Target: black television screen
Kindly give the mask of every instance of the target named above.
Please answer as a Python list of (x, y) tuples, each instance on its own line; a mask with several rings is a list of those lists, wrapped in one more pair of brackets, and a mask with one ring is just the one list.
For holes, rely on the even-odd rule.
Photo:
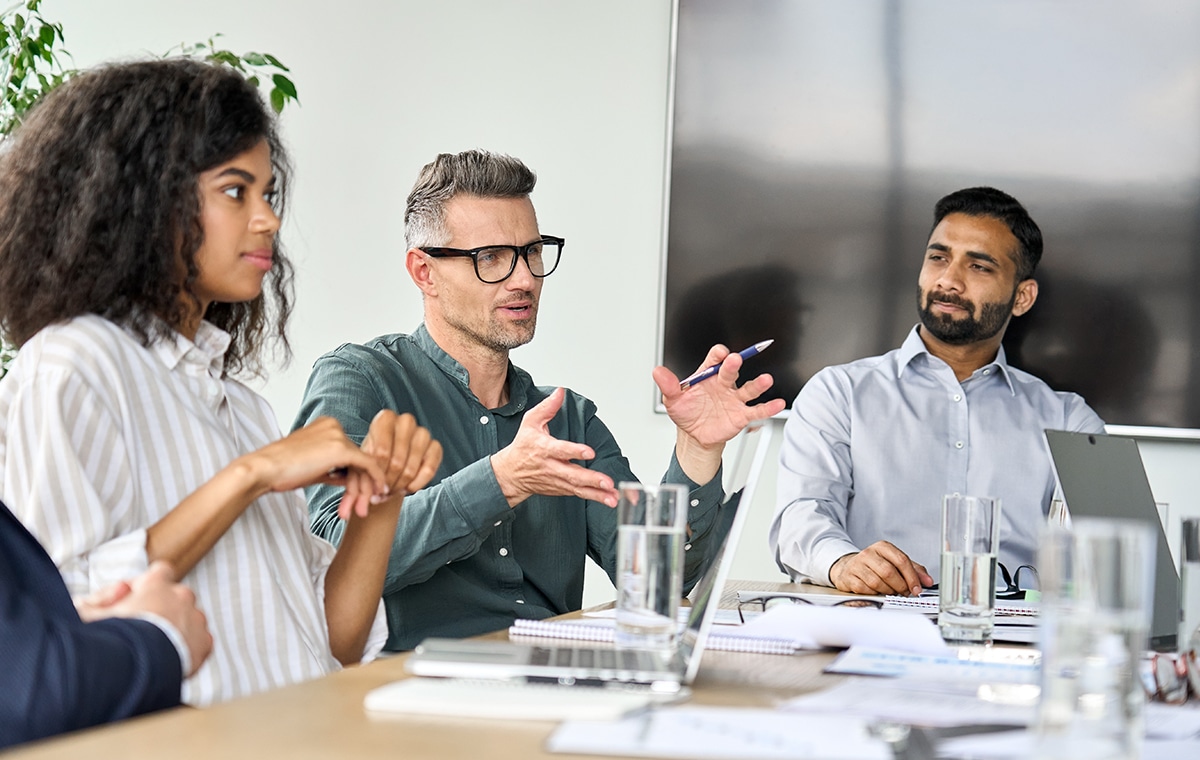
[(736, 350), (770, 337), (776, 343), (746, 368), (775, 374), (778, 396), (792, 400), (806, 379), (823, 367), (895, 349), (916, 322), (916, 280), (937, 199), (957, 188), (995, 185), (1021, 200), (1042, 228), (1046, 250), (1037, 274), (1041, 294), (1031, 313), (1012, 322), (1004, 340), (1009, 361), (1062, 390), (1080, 392), (1110, 425), (1150, 429), (1148, 435), (1200, 435), (1200, 55), (1200, 4), (1184, 0), (858, 0), (677, 0), (661, 344), (662, 360), (681, 376), (694, 368), (714, 341)]

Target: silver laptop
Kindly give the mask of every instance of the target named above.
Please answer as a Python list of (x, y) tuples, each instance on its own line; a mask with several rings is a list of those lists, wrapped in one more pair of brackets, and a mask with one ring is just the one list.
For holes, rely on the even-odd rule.
[(769, 423), (740, 435), (725, 489), (733, 516), (726, 537), (692, 592), (693, 605), (676, 654), (668, 660), (648, 652), (584, 645), (542, 646), (500, 641), (425, 639), (406, 660), (406, 670), (415, 675), (468, 678), (517, 679), (573, 685), (639, 687), (662, 693), (676, 693), (696, 678), (708, 634), (719, 607), (719, 601), (770, 445), (773, 428)]
[(1154, 526), (1157, 539), (1153, 610), (1150, 634), (1152, 648), (1172, 651), (1176, 644), (1179, 622), (1179, 578), (1135, 439), (1116, 436), (1046, 430), (1045, 434), (1069, 513), (1074, 516), (1135, 519)]

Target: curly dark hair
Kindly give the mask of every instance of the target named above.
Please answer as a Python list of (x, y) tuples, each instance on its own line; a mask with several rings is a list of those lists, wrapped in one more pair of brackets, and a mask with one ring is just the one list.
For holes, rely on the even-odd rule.
[[(199, 175), (267, 140), (276, 181), (278, 214), (282, 215), (290, 165), (270, 114), (254, 85), (230, 69), (195, 60), (181, 58), (105, 65), (78, 75), (42, 99), (0, 149), (0, 327), (8, 339), (20, 346), (45, 326), (90, 312), (129, 328), (146, 345), (169, 336), (200, 303), (192, 290), (199, 271), (195, 257), (204, 239), (200, 216)], [(260, 374), (263, 344), (272, 340), (285, 360), (291, 355), (285, 332), (292, 301), (292, 268), (275, 236), (273, 266), (260, 296), (245, 303), (211, 303), (203, 317), (232, 335), (225, 371)]]

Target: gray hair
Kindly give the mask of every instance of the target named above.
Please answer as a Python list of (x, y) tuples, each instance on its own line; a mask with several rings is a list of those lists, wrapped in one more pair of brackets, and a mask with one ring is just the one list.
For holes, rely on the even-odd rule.
[(459, 194), (488, 198), (525, 198), (533, 191), (537, 176), (520, 160), (510, 156), (481, 150), (469, 150), (456, 154), (441, 154), (432, 162), (423, 167), (407, 199), (404, 217), (406, 245), (410, 248), (445, 245), (451, 236), (445, 226), (445, 204)]

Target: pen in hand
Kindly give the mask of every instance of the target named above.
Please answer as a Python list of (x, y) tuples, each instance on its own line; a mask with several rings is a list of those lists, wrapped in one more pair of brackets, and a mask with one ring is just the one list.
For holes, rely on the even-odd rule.
[[(721, 365), (718, 363), (703, 369), (680, 382), (680, 391), (685, 390), (694, 385), (717, 374)], [(773, 339), (759, 342), (739, 352), (743, 360), (748, 359), (760, 353), (773, 343)]]

